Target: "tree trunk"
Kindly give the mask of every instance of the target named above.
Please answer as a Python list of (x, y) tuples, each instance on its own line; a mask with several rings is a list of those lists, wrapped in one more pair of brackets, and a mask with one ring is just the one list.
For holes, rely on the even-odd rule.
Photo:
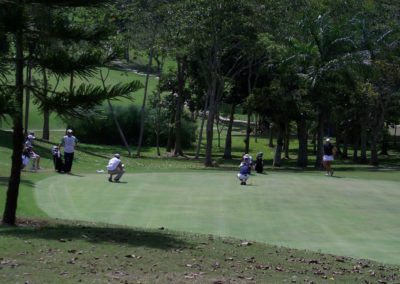
[(221, 148), (221, 136), (220, 134), (222, 130), (220, 127), (220, 122), (218, 110), (216, 116), (216, 120), (217, 136), (217, 147), (220, 148)]
[(269, 142), (268, 146), (271, 148), (275, 147), (274, 146), (273, 139), (273, 131), (274, 127), (275, 127), (273, 123), (270, 123), (269, 128)]
[(157, 63), (158, 76), (157, 93), (156, 115), (156, 123), (155, 127), (156, 137), (156, 141), (157, 155), (161, 157), (160, 148), (160, 127), (161, 107), (161, 88), (160, 83), (161, 81), (162, 71), (164, 64), (165, 57), (163, 56), (162, 55), (161, 62), (156, 56), (155, 59)]
[(324, 126), (324, 121), (325, 121), (323, 112), (321, 111), (318, 117), (317, 135), (316, 148), (316, 157), (315, 168), (321, 168), (322, 166), (323, 146)]
[(297, 130), (299, 145), (298, 153), (297, 166), (302, 167), (307, 167), (308, 165), (308, 141), (307, 126), (307, 122), (305, 118), (301, 117), (297, 122)]
[(209, 102), (208, 113), (206, 129), (206, 143), (205, 158), (205, 162), (204, 162), (206, 167), (210, 167), (213, 165), (212, 161), (212, 157), (213, 135), (213, 130), (215, 114), (216, 112), (217, 80), (214, 75), (213, 77), (212, 75), (211, 82), (211, 83), (208, 89), (209, 95)]
[(380, 140), (382, 137), (382, 132), (384, 128), (384, 124), (386, 113), (388, 103), (389, 99), (385, 97), (384, 98), (385, 94), (381, 94), (380, 103), (377, 107), (377, 115), (374, 122), (371, 133), (372, 137), (371, 146), (371, 158), (370, 163), (375, 166), (379, 166), (378, 149), (378, 144)]
[(32, 79), (32, 68), (30, 60), (30, 58), (26, 67), (26, 84), (27, 88), (25, 90), (25, 121), (24, 126), (25, 124), (24, 133), (26, 137), (28, 135), (29, 127), (29, 120), (30, 100), (30, 87)]
[(107, 100), (107, 104), (108, 102), (109, 109), (111, 113), (116, 127), (120, 135), (122, 141), (128, 152), (128, 155), (131, 156), (132, 154), (131, 149), (128, 143), (121, 127), (119, 123), (116, 115), (110, 100), (108, 98)]
[(203, 133), (204, 125), (206, 117), (206, 113), (209, 99), (208, 94), (208, 92), (205, 99), (205, 101), (202, 116), (201, 124), (200, 128), (198, 141), (196, 151), (195, 159), (198, 159), (199, 157), (199, 156), (201, 145)]
[(259, 125), (258, 116), (256, 113), (255, 118), (255, 124), (254, 133), (254, 137), (255, 143), (258, 143), (258, 131)]
[[(341, 153), (342, 151), (342, 158), (344, 159), (348, 159), (349, 155), (348, 157), (348, 147), (349, 143), (348, 139), (349, 141), (348, 133), (346, 132), (343, 138), (344, 138), (342, 150)], [(357, 143), (359, 142), (355, 142), (355, 144)]]
[(50, 138), (50, 115), (51, 113), (49, 109), (50, 108), (44, 107), (43, 112), (43, 130), (42, 139), (43, 139), (48, 141)]
[(170, 153), (174, 144), (174, 129), (173, 124), (174, 126), (175, 113), (175, 109), (174, 107), (171, 113), (169, 126), (168, 137), (167, 141), (166, 152)]
[[(110, 100), (108, 98), (107, 100), (108, 106), (114, 121), (116, 127), (120, 135), (122, 141), (128, 152), (129, 157), (130, 156), (132, 155), (130, 147), (128, 143), (121, 127), (119, 123), (116, 115)], [(106, 89), (106, 86), (105, 81), (106, 81), (109, 74), (109, 70), (108, 69), (107, 74), (104, 78), (101, 68), (100, 71), (100, 76), (104, 90)]]
[(247, 118), (246, 130), (245, 143), (245, 153), (249, 153), (250, 149), (250, 142), (251, 124), (251, 114), (249, 110), (248, 109)]
[(381, 146), (381, 150), (380, 154), (383, 155), (388, 155), (388, 135), (389, 127), (387, 123), (386, 122), (386, 127), (383, 129)]
[(145, 110), (147, 98), (148, 87), (150, 74), (152, 65), (153, 55), (153, 47), (150, 48), (149, 59), (147, 69), (146, 80), (145, 78), (144, 95), (142, 105), (140, 113), (140, 129), (138, 142), (137, 151), (137, 156), (140, 157), (142, 144), (144, 131), (145, 119)]
[(284, 142), (284, 155), (285, 159), (290, 159), (289, 155), (290, 139), (290, 127), (289, 122), (286, 122), (285, 125)]
[(226, 159), (232, 159), (232, 131), (234, 119), (234, 115), (236, 106), (235, 104), (232, 104), (230, 114), (227, 131), (225, 143), (225, 146), (223, 158)]
[(311, 143), (313, 146), (313, 154), (316, 155), (317, 153), (317, 132), (315, 129), (313, 132)]
[(284, 125), (280, 124), (277, 124), (277, 145), (276, 145), (274, 157), (273, 162), (273, 166), (276, 167), (280, 167), (282, 164), (282, 160), (281, 158), (283, 146), (284, 130)]
[(178, 91), (176, 101), (175, 124), (175, 139), (174, 156), (183, 156), (182, 143), (182, 116), (184, 101), (184, 91), (185, 81), (186, 63), (185, 65), (186, 59), (183, 57), (177, 56), (177, 65), (178, 69), (177, 71)]
[(377, 148), (378, 142), (378, 138), (376, 134), (374, 134), (372, 135), (371, 144), (371, 159), (370, 163), (375, 166), (377, 166), (379, 165), (378, 152), (378, 146)]
[(360, 142), (360, 162), (362, 163), (366, 163), (368, 162), (367, 157), (367, 128), (362, 123), (361, 125)]
[(16, 92), (15, 90), (16, 101), (16, 110), (12, 116), (13, 120), (13, 131), (12, 138), (13, 144), (12, 161), (11, 174), (8, 183), (8, 188), (2, 222), (9, 225), (15, 225), (19, 191), (20, 180), (21, 176), (22, 155), (23, 133), (23, 120), (22, 116), (23, 108), (23, 93), (24, 89), (23, 74), (24, 69), (23, 40), (23, 34), (22, 30), (18, 30), (15, 35), (16, 63), (15, 76)]
[(70, 84), (69, 89), (72, 94), (74, 83), (74, 72), (72, 71), (70, 75)]
[(358, 154), (359, 150), (359, 144), (360, 146), (359, 140), (360, 142), (359, 133), (356, 133), (354, 136), (353, 152), (353, 156), (352, 158), (354, 162), (357, 162), (359, 158)]
[[(47, 140), (49, 140), (50, 136), (50, 109), (46, 107), (44, 107), (43, 112), (43, 128), (42, 139)], [(44, 98), (47, 98), (48, 94), (48, 81), (46, 69), (47, 68), (43, 68), (43, 92)]]
[(125, 41), (124, 52), (124, 57), (128, 64), (129, 62), (130, 64), (130, 53), (129, 55), (130, 48), (129, 41), (127, 40)]

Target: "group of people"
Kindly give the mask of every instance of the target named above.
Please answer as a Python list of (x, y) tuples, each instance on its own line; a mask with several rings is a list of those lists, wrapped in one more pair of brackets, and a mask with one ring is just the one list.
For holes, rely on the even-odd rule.
[(248, 154), (244, 154), (242, 158), (242, 160), (239, 166), (239, 171), (238, 175), (237, 175), (241, 183), (241, 185), (246, 185), (251, 172), (253, 165), (257, 173), (263, 173), (264, 171), (263, 153), (259, 152), (256, 157), (256, 159), (255, 164), (254, 164), (252, 156)]
[[(78, 139), (73, 135), (73, 131), (69, 128), (61, 140), (60, 144), (52, 147), (52, 152), (54, 167), (57, 172), (62, 173), (69, 173), (71, 172), (74, 156), (74, 150), (78, 143)], [(26, 138), (24, 143), (24, 147), (22, 157), (22, 168), (26, 168), (31, 160), (32, 160), (31, 170), (35, 171), (40, 169), (40, 155), (39, 155), (33, 151), (33, 143), (34, 139), (36, 139), (33, 132), (30, 132)], [(64, 160), (61, 152), (61, 148), (64, 147)]]
[[(51, 148), (53, 160), (54, 168), (57, 172), (62, 173), (70, 173), (71, 171), (74, 158), (75, 147), (76, 147), (78, 143), (78, 139), (73, 135), (73, 129), (68, 129), (65, 136), (61, 140), (59, 145), (55, 145)], [(36, 138), (31, 131), (25, 140), (22, 157), (22, 169), (26, 168), (31, 160), (32, 162), (31, 170), (35, 171), (40, 169), (40, 155), (39, 155), (33, 151), (33, 142)], [(107, 168), (109, 176), (108, 180), (111, 182), (119, 182), (121, 177), (124, 173), (124, 164), (122, 164), (120, 154), (116, 153), (109, 161)], [(64, 149), (64, 155), (62, 155), (61, 150), (62, 146)], [(113, 179), (114, 174), (115, 178)]]
[[(257, 173), (263, 173), (264, 170), (263, 153), (259, 152), (256, 157), (256, 161), (254, 165), (252, 157), (248, 154), (244, 154), (241, 162), (239, 166), (239, 172), (237, 175), (242, 185), (246, 185), (248, 179), (249, 179), (253, 165)], [(326, 138), (323, 147), (323, 159), (322, 163), (324, 168), (326, 172), (325, 175), (329, 176), (333, 176), (334, 172), (332, 168), (332, 162), (334, 161), (334, 157), (336, 153), (336, 148), (331, 142), (331, 138)]]
[[(74, 157), (74, 150), (78, 143), (78, 139), (73, 134), (72, 129), (68, 129), (65, 136), (61, 140), (60, 144), (52, 147), (52, 152), (54, 167), (57, 172), (62, 173), (70, 173), (71, 171)], [(242, 160), (239, 166), (239, 172), (237, 175), (242, 185), (246, 185), (253, 167), (257, 173), (263, 173), (264, 169), (263, 152), (258, 152), (255, 163), (253, 162), (253, 158), (247, 153), (243, 155)], [(31, 170), (37, 171), (36, 170), (40, 169), (40, 155), (39, 155), (33, 151), (33, 142), (35, 138), (34, 133), (30, 132), (25, 141), (22, 157), (22, 168), (27, 167), (31, 159), (32, 161), (32, 166)], [(119, 182), (122, 176), (125, 172), (121, 159), (120, 154), (116, 153), (109, 161), (106, 167), (109, 175), (108, 182)], [(324, 153), (323, 158), (323, 166), (326, 171), (326, 175), (333, 176), (333, 172), (331, 164), (337, 149), (331, 144), (330, 138), (326, 138), (323, 149)], [(61, 152), (61, 148), (64, 147), (64, 160)], [(115, 178), (113, 179), (114, 174)]]

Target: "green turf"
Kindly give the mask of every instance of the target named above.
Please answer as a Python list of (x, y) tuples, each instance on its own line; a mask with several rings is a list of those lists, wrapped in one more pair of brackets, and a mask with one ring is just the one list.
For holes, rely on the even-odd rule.
[(318, 173), (305, 173), (301, 174), (275, 173), (252, 176), (248, 186), (240, 186), (234, 172), (222, 172), (196, 171), (177, 173), (130, 173), (123, 177), (124, 183), (117, 184), (108, 182), (105, 174), (85, 174), (73, 176), (67, 175), (53, 176), (38, 182), (35, 191), (36, 200), (40, 208), (51, 217), (58, 218), (102, 222), (148, 228), (166, 227), (170, 229), (198, 233), (205, 233), (249, 239), (289, 247), (306, 249), (400, 264), (400, 221), (398, 217), (400, 213), (400, 182), (382, 180), (326, 177)]

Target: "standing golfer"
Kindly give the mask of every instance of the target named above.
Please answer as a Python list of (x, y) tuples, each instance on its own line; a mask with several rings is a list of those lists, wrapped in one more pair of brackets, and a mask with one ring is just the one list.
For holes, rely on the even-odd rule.
[(114, 179), (115, 182), (119, 182), (120, 179), (124, 173), (124, 166), (120, 158), (120, 154), (116, 153), (113, 158), (110, 159), (108, 164), (107, 167), (108, 172), (110, 175), (108, 181), (111, 182), (114, 180), (112, 178), (114, 174), (115, 175), (117, 176)]
[(74, 157), (74, 152), (76, 145), (77, 147), (78, 139), (74, 136), (73, 135), (73, 131), (70, 129), (68, 129), (66, 135), (63, 137), (59, 146), (60, 151), (61, 151), (61, 147), (64, 147), (64, 163), (65, 161), (64, 169), (65, 173), (70, 173), (71, 171), (73, 161)]
[(323, 158), (323, 164), (324, 168), (326, 171), (326, 175), (334, 176), (333, 175), (333, 171), (331, 165), (332, 161), (334, 160), (334, 156), (335, 148), (331, 143), (330, 138), (327, 138), (325, 141), (323, 148), (324, 153)]

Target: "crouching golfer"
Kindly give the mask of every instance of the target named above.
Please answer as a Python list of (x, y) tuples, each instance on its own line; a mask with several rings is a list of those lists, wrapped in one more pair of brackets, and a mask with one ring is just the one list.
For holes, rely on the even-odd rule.
[(124, 173), (124, 166), (121, 161), (120, 158), (120, 154), (116, 153), (113, 158), (110, 159), (108, 164), (107, 167), (108, 172), (110, 175), (108, 181), (111, 182), (114, 180), (112, 178), (114, 174), (115, 175), (117, 176), (114, 179), (115, 182), (119, 182), (120, 179)]
[(239, 167), (239, 172), (237, 176), (241, 182), (241, 185), (246, 185), (247, 180), (249, 177), (251, 170), (250, 171), (251, 167), (250, 162), (248, 157), (245, 157), (241, 163)]

